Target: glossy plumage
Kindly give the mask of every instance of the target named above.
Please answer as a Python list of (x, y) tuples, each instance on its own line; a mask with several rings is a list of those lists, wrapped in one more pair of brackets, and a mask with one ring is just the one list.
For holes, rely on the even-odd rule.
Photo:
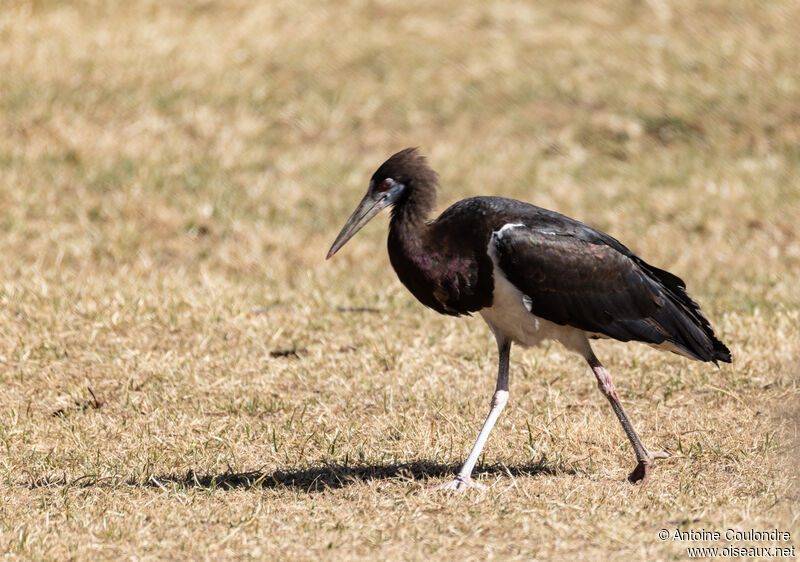
[[(499, 197), (473, 197), (454, 204), (433, 221), (427, 219), (435, 204), (439, 178), (416, 149), (406, 149), (390, 157), (373, 175), (366, 196), (343, 229), (327, 256), (331, 257), (361, 226), (384, 207), (392, 206), (388, 243), (389, 258), (400, 280), (421, 303), (443, 314), (458, 315), (480, 312), (494, 332), (501, 355), (498, 385), (490, 415), (470, 457), (472, 464), (507, 397), (508, 375), (507, 358), (511, 343), (534, 345), (545, 339), (555, 339), (584, 356), (597, 376), (600, 388), (612, 404), (634, 448), (639, 464), (630, 479), (646, 480), (653, 458), (641, 443), (619, 401), (608, 374), (591, 351), (588, 339), (606, 337), (624, 341), (638, 341), (698, 360), (731, 362), (731, 355), (697, 305), (687, 294), (684, 282), (675, 275), (646, 263), (614, 238), (569, 217), (516, 200)], [(472, 468), (469, 458), (452, 487), (458, 489), (469, 483)]]

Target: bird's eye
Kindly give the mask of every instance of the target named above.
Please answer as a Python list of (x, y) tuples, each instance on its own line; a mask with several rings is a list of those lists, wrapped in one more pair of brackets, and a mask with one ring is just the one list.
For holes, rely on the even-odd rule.
[(394, 180), (390, 178), (386, 178), (381, 182), (379, 190), (382, 192), (384, 192), (390, 189), (391, 189), (394, 184)]

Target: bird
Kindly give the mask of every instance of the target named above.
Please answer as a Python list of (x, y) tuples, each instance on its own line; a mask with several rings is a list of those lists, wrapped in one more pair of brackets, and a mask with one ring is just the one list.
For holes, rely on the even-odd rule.
[(400, 281), (424, 305), (444, 315), (459, 316), (479, 313), (496, 339), (499, 358), (497, 380), (488, 415), (467, 458), (454, 479), (439, 488), (456, 491), (485, 486), (472, 479), (472, 472), (492, 429), (509, 398), (509, 360), (512, 343), (526, 348), (553, 339), (584, 358), (593, 372), (600, 391), (607, 398), (632, 447), (637, 463), (627, 479), (632, 483), (645, 484), (655, 460), (670, 456), (664, 451), (648, 451), (621, 403), (610, 374), (592, 351), (591, 340), (607, 338), (624, 342), (636, 341), (695, 360), (715, 363), (733, 361), (729, 349), (715, 336), (713, 328), (678, 276), (648, 264), (611, 236), (568, 216), (517, 200), (495, 196), (475, 196), (456, 202), (433, 220), (428, 219), (435, 206), (440, 179), (418, 148), (407, 148), (392, 155), (372, 175), (366, 193), (334, 241), (325, 259), (330, 259), (357, 232), (384, 208), (391, 207), (387, 254)]

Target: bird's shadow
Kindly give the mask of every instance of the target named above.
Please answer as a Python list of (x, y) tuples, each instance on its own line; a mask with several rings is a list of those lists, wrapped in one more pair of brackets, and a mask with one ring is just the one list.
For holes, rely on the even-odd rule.
[[(182, 487), (230, 489), (252, 489), (256, 488), (271, 489), (289, 488), (311, 492), (340, 489), (356, 484), (373, 481), (401, 480), (420, 482), (453, 476), (461, 466), (421, 461), (408, 463), (395, 463), (379, 465), (345, 465), (336, 463), (315, 467), (294, 470), (269, 472), (258, 470), (247, 472), (230, 471), (219, 474), (208, 474), (200, 475), (191, 469), (187, 474), (168, 474), (151, 478), (148, 485), (162, 485), (172, 483)], [(513, 477), (524, 476), (567, 474), (575, 473), (573, 469), (553, 466), (541, 462), (520, 466), (488, 465), (477, 467), (473, 473), (475, 477), (509, 476)]]
[[(425, 461), (416, 462), (362, 465), (349, 465), (338, 463), (328, 463), (320, 466), (290, 470), (277, 470), (273, 472), (257, 470), (243, 472), (230, 469), (221, 473), (201, 473), (192, 469), (185, 473), (166, 473), (145, 478), (132, 478), (125, 480), (126, 484), (138, 487), (220, 489), (224, 490), (277, 489), (292, 489), (311, 493), (340, 489), (361, 483), (378, 481), (399, 480), (425, 484), (429, 480), (455, 476), (461, 465), (444, 464)], [(537, 462), (518, 466), (492, 465), (479, 465), (473, 472), (473, 477), (527, 477), (539, 475), (575, 474), (575, 469), (547, 464), (543, 459)], [(30, 479), (28, 486), (32, 488), (55, 486), (84, 487), (111, 485), (120, 480), (87, 475), (70, 481), (67, 477)]]

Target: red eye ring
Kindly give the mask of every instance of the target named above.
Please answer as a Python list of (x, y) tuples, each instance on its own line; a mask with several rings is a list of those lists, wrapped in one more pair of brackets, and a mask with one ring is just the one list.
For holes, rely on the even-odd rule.
[(382, 182), (379, 188), (381, 192), (389, 191), (387, 190), (391, 189), (394, 184), (394, 180), (390, 178), (385, 178)]

